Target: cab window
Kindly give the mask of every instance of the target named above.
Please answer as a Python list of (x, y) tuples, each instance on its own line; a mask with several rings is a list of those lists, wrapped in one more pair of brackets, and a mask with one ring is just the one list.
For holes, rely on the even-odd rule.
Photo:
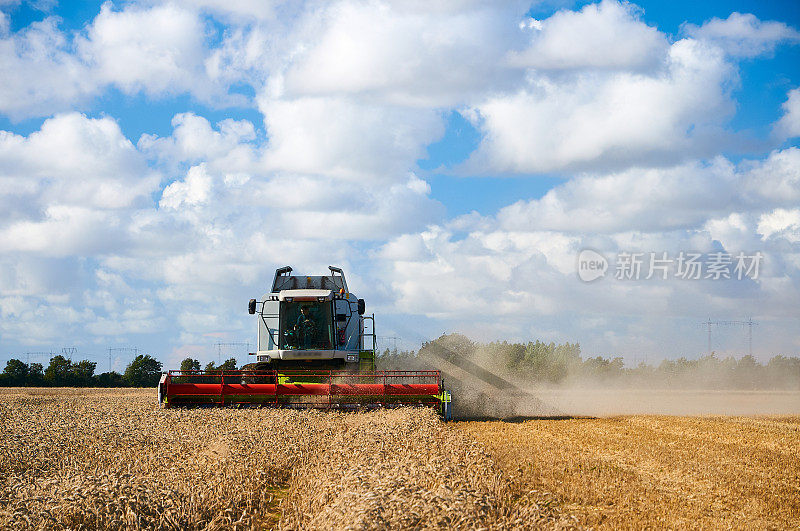
[(322, 302), (308, 302), (304, 301), (292, 302), (283, 301), (281, 305), (281, 316), (280, 320), (282, 328), (280, 333), (281, 343), (280, 349), (317, 350), (332, 349), (332, 330), (331, 305), (330, 301)]

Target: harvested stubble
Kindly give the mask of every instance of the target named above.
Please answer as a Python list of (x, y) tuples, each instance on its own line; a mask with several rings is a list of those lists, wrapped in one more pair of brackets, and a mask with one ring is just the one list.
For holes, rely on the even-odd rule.
[(576, 516), (582, 526), (617, 529), (676, 528), (800, 529), (800, 417), (685, 417), (630, 416), (595, 419), (531, 420), (520, 423), (488, 422), (459, 423), (458, 429), (484, 444), (509, 477), (515, 477), (516, 489), (543, 489), (554, 493), (563, 510)]
[(357, 414), (234, 409), (164, 410), (155, 406), (152, 389), (135, 393), (50, 391), (0, 393), (0, 527), (63, 528), (157, 528), (210, 529), (263, 527), (296, 528), (332, 528), (515, 527), (571, 525), (572, 520), (548, 505), (546, 495), (518, 491), (505, 477), (481, 446), (438, 420), (430, 410), (399, 410)]

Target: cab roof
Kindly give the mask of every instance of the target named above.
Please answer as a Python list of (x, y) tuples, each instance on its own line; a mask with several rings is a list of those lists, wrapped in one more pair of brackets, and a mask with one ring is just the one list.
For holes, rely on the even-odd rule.
[(333, 298), (333, 290), (317, 289), (290, 289), (278, 291), (278, 301), (284, 301), (291, 298), (294, 301), (318, 301), (319, 299), (330, 300)]

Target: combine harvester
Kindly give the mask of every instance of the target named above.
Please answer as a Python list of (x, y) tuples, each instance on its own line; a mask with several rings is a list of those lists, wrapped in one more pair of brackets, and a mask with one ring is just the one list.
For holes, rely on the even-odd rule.
[[(249, 314), (257, 316), (258, 338), (256, 360), (237, 371), (191, 371), (171, 370), (162, 376), (158, 389), (159, 402), (166, 407), (203, 405), (338, 409), (353, 410), (411, 406), (432, 407), (447, 421), (452, 417), (450, 392), (444, 388), (440, 371), (377, 371), (375, 365), (376, 343), (374, 315), (365, 316), (365, 302), (349, 292), (343, 271), (330, 265), (330, 275), (316, 276), (292, 276), (292, 268), (287, 266), (276, 271), (271, 290), (260, 299), (249, 300)], [(370, 340), (369, 348), (364, 347), (366, 337)], [(370, 324), (368, 333), (364, 325), (368, 320)]]

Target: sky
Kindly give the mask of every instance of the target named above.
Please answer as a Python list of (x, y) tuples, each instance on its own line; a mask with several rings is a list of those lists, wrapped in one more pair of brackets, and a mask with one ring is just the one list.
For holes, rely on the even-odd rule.
[[(244, 364), (248, 347), (216, 344), (255, 342), (256, 324), (245, 305), (268, 290), (275, 268), (290, 264), (298, 274), (323, 274), (329, 265), (343, 267), (350, 287), (376, 316), (380, 346), (413, 349), (443, 333), (460, 332), (476, 340), (579, 342), (584, 356), (623, 357), (628, 364), (705, 355), (710, 331), (714, 352), (739, 357), (750, 351), (763, 362), (776, 354), (800, 356), (800, 3), (789, 1), (502, 2), (475, 0), (270, 1), (78, 2), (0, 0), (0, 363), (12, 357), (46, 363), (50, 353), (74, 346), (73, 358), (98, 361), (98, 371), (122, 370), (138, 348), (173, 368), (187, 355), (205, 362), (234, 356)], [(701, 269), (697, 279), (684, 267), (691, 256)]]

